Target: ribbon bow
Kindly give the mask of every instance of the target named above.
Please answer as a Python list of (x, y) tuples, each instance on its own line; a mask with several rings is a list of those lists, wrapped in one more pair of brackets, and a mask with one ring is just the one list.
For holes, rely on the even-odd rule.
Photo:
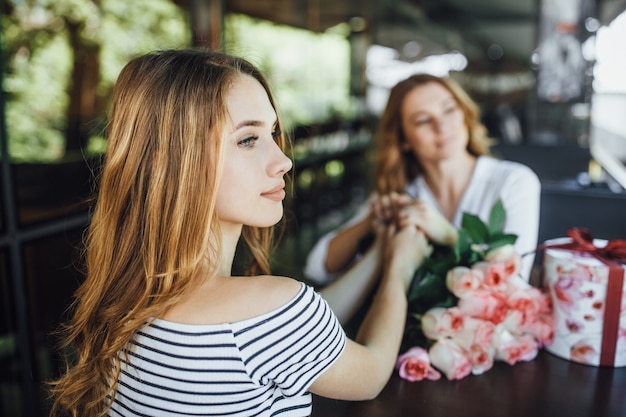
[(593, 254), (599, 257), (616, 261), (622, 263), (626, 263), (626, 240), (619, 239), (611, 240), (603, 247), (599, 248), (594, 245), (592, 236), (588, 229), (579, 227), (576, 227), (568, 229), (567, 234), (572, 239), (572, 243), (557, 246), (567, 249), (576, 250)]

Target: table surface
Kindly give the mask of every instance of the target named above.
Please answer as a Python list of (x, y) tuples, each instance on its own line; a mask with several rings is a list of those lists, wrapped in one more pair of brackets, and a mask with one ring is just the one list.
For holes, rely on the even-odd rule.
[(596, 367), (574, 363), (556, 356), (546, 351), (541, 351), (535, 360), (510, 366), (502, 362), (496, 362), (491, 370), (482, 375), (471, 375), (459, 381), (448, 381), (444, 376), (438, 381), (409, 382), (402, 379), (395, 372), (387, 385), (377, 398), (369, 401), (353, 402), (335, 400), (314, 396), (312, 417), (409, 417), (413, 416), (462, 417), (549, 417), (557, 416), (578, 417), (626, 417), (626, 368)]

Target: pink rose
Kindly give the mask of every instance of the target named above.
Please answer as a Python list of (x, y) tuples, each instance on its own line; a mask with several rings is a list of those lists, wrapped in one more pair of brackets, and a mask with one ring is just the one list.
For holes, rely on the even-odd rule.
[(521, 310), (508, 310), (504, 320), (503, 319), (502, 326), (510, 332), (515, 335), (520, 335), (530, 331), (531, 328), (537, 320), (537, 315), (532, 313)]
[(473, 270), (467, 267), (459, 266), (451, 269), (447, 272), (446, 279), (446, 286), (456, 297), (463, 298), (478, 288), (483, 278), (482, 276), (482, 272), (477, 270)]
[(509, 293), (507, 301), (509, 308), (517, 310), (532, 310), (532, 314), (538, 314), (541, 307), (541, 294), (539, 290), (533, 287), (528, 287), (530, 288), (517, 290)]
[(541, 293), (538, 289), (529, 286), (527, 289), (519, 289), (511, 291), (508, 295), (507, 301), (508, 311), (504, 322), (507, 329), (514, 333), (525, 333), (536, 321), (542, 307)]
[(531, 335), (527, 334), (519, 336), (515, 336), (502, 327), (495, 332), (493, 345), (496, 349), (495, 358), (506, 362), (511, 366), (520, 361), (529, 361), (535, 358), (538, 352), (538, 348), (537, 343)]
[(507, 282), (507, 292), (510, 293), (514, 291), (526, 289), (533, 287), (520, 275), (514, 275), (509, 278)]
[(540, 314), (548, 314), (552, 315), (553, 311), (552, 298), (549, 293), (540, 292), (539, 299), (540, 310), (539, 311)]
[(464, 327), (464, 319), (463, 315), (458, 307), (445, 308), (441, 307), (435, 307), (427, 311), (421, 318), (421, 327), (425, 336), (431, 339), (436, 340), (443, 337), (451, 336), (459, 332)]
[(396, 367), (399, 371), (400, 377), (409, 381), (420, 381), (424, 379), (432, 380), (436, 380), (440, 379), (441, 375), (438, 371), (431, 366), (429, 356), (427, 351), (420, 347), (413, 347), (403, 354), (399, 356), (396, 363)]
[(518, 274), (521, 267), (521, 256), (516, 251), (514, 245), (508, 244), (493, 249), (485, 255), (485, 259), (487, 262), (502, 263), (504, 267), (505, 274), (510, 277)]
[(493, 367), (495, 351), (494, 347), (487, 347), (476, 344), (470, 347), (469, 354), (472, 365), (472, 374), (479, 375), (487, 371)]
[(437, 368), (444, 373), (449, 380), (461, 379), (470, 374), (472, 370), (472, 364), (470, 359), (460, 346), (450, 339), (443, 338), (437, 341), (429, 350), (429, 355), (431, 359), (431, 363)]
[(547, 346), (551, 345), (554, 339), (554, 317), (550, 314), (540, 314), (538, 318), (530, 327), (529, 331), (537, 340), (540, 346)]
[(495, 324), (489, 321), (471, 317), (464, 317), (464, 325), (463, 329), (453, 336), (454, 341), (466, 350), (470, 350), (473, 345), (481, 346), (486, 348), (491, 345), (493, 336), (495, 329)]
[(496, 324), (498, 324), (502, 322), (506, 316), (507, 310), (507, 304), (505, 296), (503, 294), (481, 289), (474, 292), (470, 298), (459, 299), (458, 306), (463, 313), (463, 314), (490, 321)]
[(482, 287), (491, 291), (495, 291), (502, 292), (506, 291), (508, 278), (510, 277), (506, 270), (506, 265), (502, 262), (494, 262), (480, 261), (472, 266), (472, 270), (481, 272), (483, 277), (482, 283)]

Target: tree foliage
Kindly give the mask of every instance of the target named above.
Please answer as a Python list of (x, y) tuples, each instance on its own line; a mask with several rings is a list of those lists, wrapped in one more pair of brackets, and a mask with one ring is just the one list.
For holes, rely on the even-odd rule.
[[(188, 13), (170, 0), (5, 0), (2, 9), (2, 48), (5, 59), (3, 74), (9, 155), (14, 162), (51, 161), (83, 156), (85, 152), (102, 151), (106, 145), (102, 133), (110, 92), (120, 70), (131, 57), (151, 50), (191, 46), (192, 34)], [(319, 34), (233, 14), (225, 17), (225, 51), (248, 58), (263, 70), (273, 87), (281, 114), (288, 126), (304, 125), (351, 117), (356, 106), (349, 92), (350, 52), (345, 29), (339, 27), (327, 34)]]
[(89, 140), (98, 137), (101, 128), (98, 123), (104, 113), (112, 85), (123, 64), (132, 56), (153, 49), (188, 46), (192, 37), (185, 11), (168, 0), (5, 0), (2, 12), (2, 47), (5, 58), (3, 72), (6, 103), (6, 120), (10, 158), (15, 161), (56, 160), (63, 158), (69, 149), (84, 152)]
[(305, 125), (324, 122), (334, 118), (341, 119), (352, 117), (355, 110), (355, 105), (349, 91), (350, 75), (350, 45), (346, 38), (347, 30), (341, 27), (323, 34), (319, 34), (306, 30), (279, 25), (233, 13), (226, 18), (225, 51), (246, 57), (260, 67), (270, 80), (283, 118), (290, 125)]

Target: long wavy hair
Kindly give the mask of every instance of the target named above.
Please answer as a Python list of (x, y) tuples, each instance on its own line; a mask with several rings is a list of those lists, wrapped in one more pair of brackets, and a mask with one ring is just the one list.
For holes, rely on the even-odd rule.
[[(199, 282), (196, 278), (201, 271), (215, 272), (219, 264), (221, 250), (219, 225), (216, 208), (216, 190), (219, 183), (222, 161), (222, 144), (228, 115), (225, 100), (230, 87), (243, 74), (254, 77), (266, 90), (271, 103), (276, 108), (268, 84), (257, 68), (243, 59), (214, 52), (195, 50), (171, 50), (150, 53), (130, 61), (121, 72), (114, 90), (107, 131), (108, 148), (102, 169), (97, 200), (85, 243), (86, 279), (76, 292), (72, 319), (64, 328), (63, 351), (69, 352), (66, 372), (57, 380), (51, 382), (52, 414), (86, 417), (105, 415), (116, 392), (119, 369), (118, 353), (127, 346), (134, 334), (152, 318), (158, 317), (180, 300), (182, 295)], [(269, 254), (273, 246), (274, 228), (243, 227), (242, 236), (253, 256), (247, 274), (270, 273)], [(276, 139), (282, 150), (286, 147), (286, 139), (282, 136)]]
[(412, 151), (403, 149), (403, 145), (406, 140), (402, 127), (402, 105), (407, 94), (416, 88), (429, 83), (437, 83), (449, 91), (462, 110), (469, 135), (468, 151), (475, 156), (490, 154), (490, 148), (492, 141), (487, 134), (487, 130), (480, 120), (480, 113), (477, 105), (456, 81), (447, 77), (439, 77), (428, 74), (416, 74), (396, 84), (391, 90), (386, 107), (380, 119), (375, 138), (375, 189), (380, 195), (392, 192), (404, 193), (407, 185), (423, 172), (423, 167)]

